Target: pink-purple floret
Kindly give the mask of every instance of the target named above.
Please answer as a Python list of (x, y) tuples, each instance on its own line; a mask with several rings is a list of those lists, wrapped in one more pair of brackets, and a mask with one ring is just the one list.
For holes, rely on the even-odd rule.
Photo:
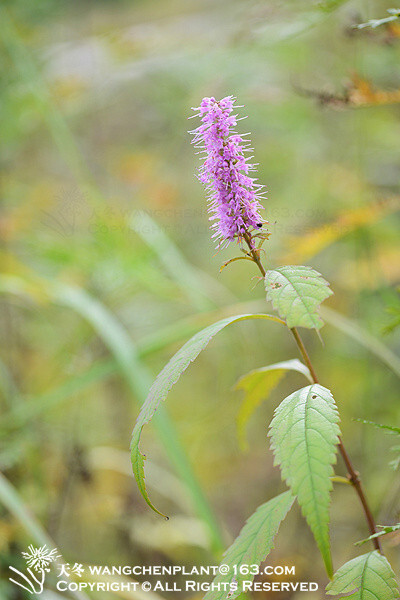
[(228, 96), (219, 101), (212, 97), (203, 99), (200, 106), (195, 109), (203, 122), (198, 128), (191, 132), (194, 136), (193, 143), (205, 152), (205, 160), (199, 170), (199, 180), (206, 185), (209, 195), (209, 204), (210, 220), (215, 221), (212, 225), (214, 232), (212, 237), (218, 239), (218, 246), (225, 246), (236, 237), (241, 241), (243, 234), (250, 233), (254, 230), (260, 230), (265, 222), (259, 212), (263, 207), (259, 201), (263, 186), (256, 183), (256, 179), (249, 176), (250, 172), (255, 170), (254, 165), (248, 162), (250, 157), (245, 158), (245, 152), (253, 151), (246, 140), (234, 130), (237, 124), (238, 117), (233, 113), (235, 100), (234, 96)]

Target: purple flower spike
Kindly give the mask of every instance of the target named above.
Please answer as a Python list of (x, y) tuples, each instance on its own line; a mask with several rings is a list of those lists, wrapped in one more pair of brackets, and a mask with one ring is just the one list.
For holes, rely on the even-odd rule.
[(213, 97), (203, 99), (200, 106), (194, 109), (201, 118), (203, 124), (191, 132), (194, 136), (193, 143), (205, 153), (205, 160), (199, 170), (199, 178), (209, 192), (209, 204), (210, 220), (215, 222), (211, 225), (214, 232), (212, 237), (218, 239), (218, 247), (225, 247), (236, 237), (240, 242), (246, 233), (261, 229), (265, 222), (258, 212), (264, 208), (259, 202), (263, 186), (256, 183), (256, 179), (249, 176), (250, 172), (255, 171), (255, 167), (245, 156), (245, 152), (252, 151), (248, 142), (234, 130), (238, 120), (237, 115), (233, 114), (235, 99), (232, 95), (218, 101)]

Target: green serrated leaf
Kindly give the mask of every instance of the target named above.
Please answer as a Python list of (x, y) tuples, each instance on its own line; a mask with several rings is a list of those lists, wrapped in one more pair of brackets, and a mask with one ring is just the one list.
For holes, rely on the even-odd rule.
[(328, 575), (332, 576), (332, 566), (329, 536), (329, 516), (330, 494), (332, 483), (330, 478), (333, 474), (333, 465), (336, 461), (336, 447), (338, 443), (340, 432), (338, 424), (339, 420), (338, 412), (333, 398), (329, 390), (318, 384), (314, 384), (296, 391), (284, 400), (276, 410), (270, 428), (271, 446), (275, 456), (275, 464), (280, 465), (283, 477), (297, 498), (302, 511), (313, 533), (325, 564)]
[(280, 323), (284, 323), (278, 317), (264, 314), (244, 314), (223, 319), (209, 326), (196, 334), (178, 351), (160, 373), (153, 384), (143, 405), (133, 430), (131, 444), (131, 459), (133, 471), (140, 491), (147, 504), (157, 513), (164, 516), (151, 502), (146, 490), (144, 474), (144, 457), (139, 450), (139, 443), (143, 426), (151, 420), (159, 405), (163, 401), (174, 384), (179, 380), (180, 376), (219, 331), (234, 322), (251, 319), (265, 319)]
[(326, 588), (327, 594), (332, 595), (338, 595), (356, 600), (395, 600), (400, 598), (398, 587), (396, 583), (394, 574), (392, 569), (386, 558), (377, 551), (374, 551), (351, 560), (341, 567), (335, 574), (332, 580)]
[(270, 393), (278, 384), (288, 370), (296, 371), (302, 373), (311, 383), (312, 381), (309, 370), (301, 361), (297, 359), (280, 362), (265, 367), (253, 370), (239, 379), (235, 387), (236, 390), (243, 390), (245, 394), (244, 400), (240, 408), (237, 418), (237, 432), (240, 446), (242, 450), (246, 450), (248, 446), (246, 439), (246, 426), (253, 413), (263, 400), (267, 399)]
[(355, 419), (356, 422), (359, 422), (363, 424), (371, 425), (379, 429), (387, 430), (388, 431), (395, 434), (400, 435), (400, 428), (398, 427), (381, 424), (373, 421), (361, 419)]
[(362, 545), (367, 542), (374, 539), (400, 530), (400, 523), (398, 523), (398, 524), (390, 526), (385, 526), (377, 525), (377, 527), (381, 530), (371, 535), (367, 538), (362, 540), (355, 543), (356, 547)]
[(247, 521), (237, 538), (225, 553), (221, 564), (225, 565), (229, 568), (228, 572), (223, 574), (219, 573), (214, 580), (216, 589), (211, 589), (206, 595), (204, 600), (226, 600), (229, 596), (229, 600), (234, 600), (241, 592), (241, 583), (255, 577), (247, 573), (240, 573), (240, 565), (258, 565), (264, 561), (274, 546), (274, 539), (282, 522), (292, 506), (294, 499), (290, 491), (287, 491), (260, 506)]
[(284, 266), (267, 272), (265, 278), (265, 288), (267, 292), (267, 300), (271, 301), (274, 307), (290, 328), (300, 327), (319, 329), (323, 326), (323, 322), (317, 311), (321, 302), (333, 294), (327, 281), (316, 271), (310, 267), (304, 266)]

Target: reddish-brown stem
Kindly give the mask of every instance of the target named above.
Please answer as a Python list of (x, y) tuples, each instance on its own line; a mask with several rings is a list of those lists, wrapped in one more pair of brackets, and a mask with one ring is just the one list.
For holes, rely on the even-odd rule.
[(293, 335), (297, 345), (304, 360), (310, 372), (312, 380), (316, 383), (319, 383), (317, 376), (308, 354), (301, 337), (299, 333), (295, 327), (290, 329), (290, 330)]
[[(348, 478), (353, 485), (358, 495), (363, 508), (366, 519), (368, 523), (370, 533), (374, 535), (377, 531), (373, 516), (368, 504), (358, 472), (354, 468), (341, 438), (339, 438), (338, 447), (348, 471)], [(318, 383), (318, 379), (304, 344), (296, 328), (292, 328), (291, 331), (295, 339), (304, 361), (309, 369), (312, 378), (314, 383)], [(382, 550), (379, 537), (372, 540), (375, 549), (382, 553)]]
[[(348, 478), (356, 491), (362, 506), (363, 510), (371, 535), (377, 532), (375, 521), (365, 495), (359, 474), (354, 468), (341, 438), (339, 438), (338, 447), (348, 472)], [(289, 328), (295, 340), (301, 355), (310, 372), (313, 382), (318, 383), (318, 378), (315, 371), (305, 346), (299, 333), (296, 328)], [(242, 235), (248, 246), (250, 254), (263, 276), (265, 278), (266, 272), (260, 258), (260, 254), (254, 246), (251, 235), (247, 231)], [(371, 539), (376, 550), (383, 554), (379, 537)]]

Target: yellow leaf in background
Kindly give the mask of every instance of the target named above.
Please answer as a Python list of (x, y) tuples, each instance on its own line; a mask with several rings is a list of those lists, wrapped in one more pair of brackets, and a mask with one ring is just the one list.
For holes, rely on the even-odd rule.
[(392, 22), (387, 24), (387, 29), (389, 33), (390, 37), (395, 38), (399, 38), (400, 36), (400, 25), (397, 23), (399, 22)]
[(400, 90), (398, 89), (390, 91), (387, 91), (376, 89), (372, 86), (371, 82), (358, 76), (356, 73), (352, 78), (352, 84), (348, 92), (348, 99), (350, 104), (354, 106), (366, 106), (377, 105), (392, 104), (400, 102)]
[(317, 227), (309, 233), (303, 234), (289, 239), (289, 252), (282, 258), (281, 262), (285, 263), (300, 263), (316, 255), (336, 241), (355, 230), (361, 227), (370, 225), (389, 214), (397, 211), (400, 207), (400, 197), (392, 197), (383, 201), (353, 209), (347, 209), (339, 214), (335, 220)]
[[(338, 93), (333, 93), (317, 90), (303, 88), (300, 86), (296, 86), (297, 92), (306, 97), (314, 98), (322, 105), (337, 109), (356, 107), (366, 107), (400, 103), (400, 89), (390, 90), (382, 90), (374, 88), (371, 82), (361, 77), (356, 72), (352, 77), (350, 82)], [(392, 32), (391, 37), (397, 37)]]
[(371, 258), (358, 258), (354, 260), (346, 260), (341, 263), (336, 274), (336, 281), (343, 289), (352, 290), (352, 294), (362, 289), (369, 289), (373, 290), (382, 285), (382, 280), (388, 285), (396, 285), (400, 278), (400, 250), (389, 248), (375, 251), (373, 267), (371, 269)]

